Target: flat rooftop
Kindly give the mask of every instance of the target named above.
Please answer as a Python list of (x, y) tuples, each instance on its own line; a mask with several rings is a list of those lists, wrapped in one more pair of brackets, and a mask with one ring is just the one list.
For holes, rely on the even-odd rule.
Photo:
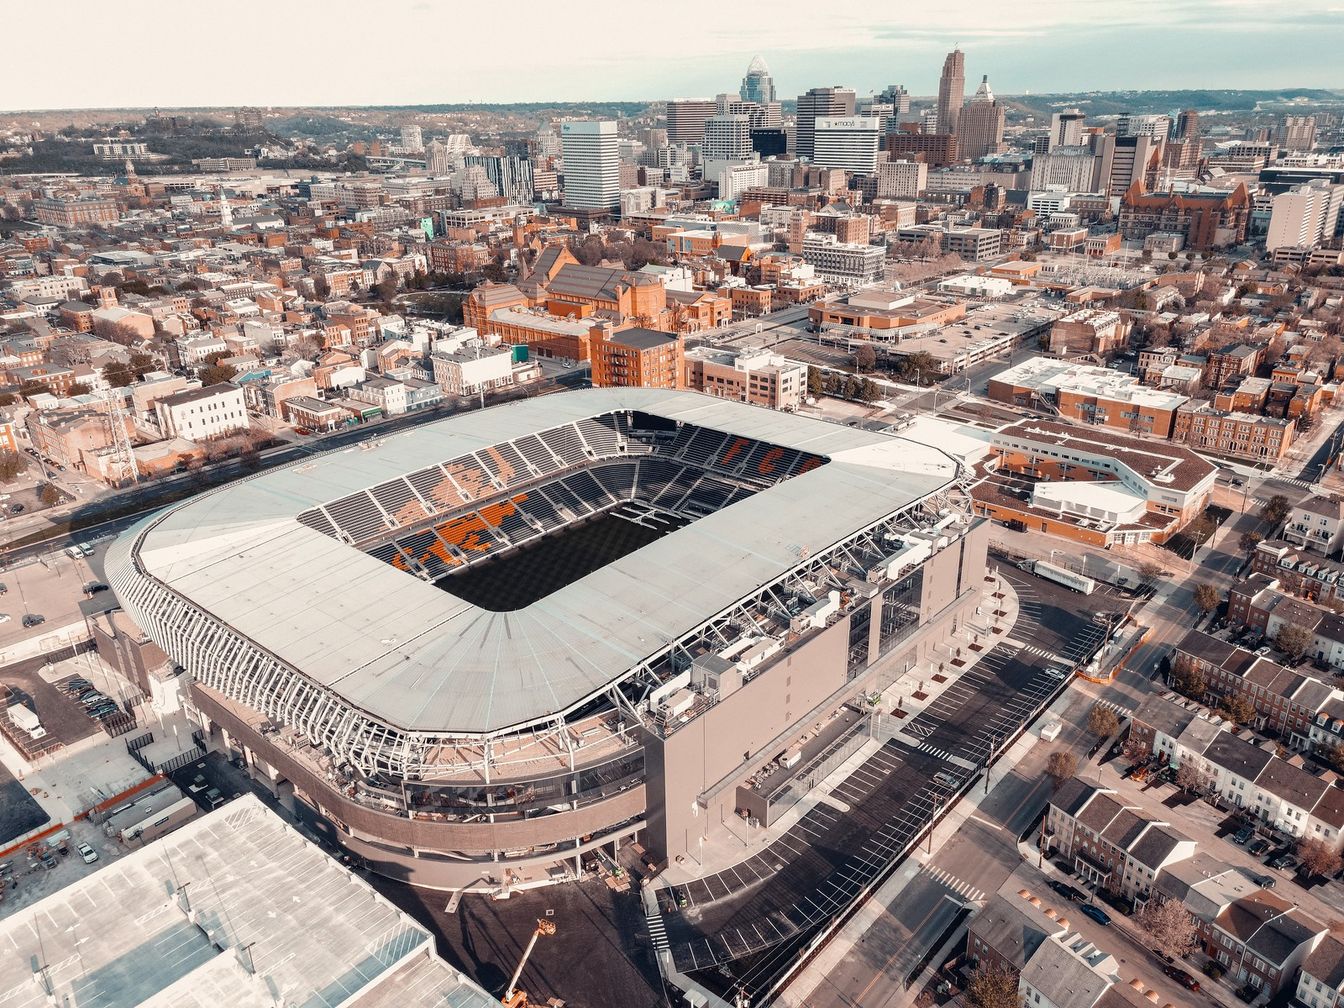
[[(442, 1005), (481, 1008), (498, 1002), (435, 956), (431, 935), (250, 795), (234, 801), (62, 889), (0, 923), (0, 1003), (9, 1008), (48, 1008), (50, 1004), (169, 1008), (273, 1008), (278, 1004), (316, 1008), (367, 1004)], [(430, 972), (446, 997), (428, 1001), (406, 980), (420, 977), (420, 971)]]
[(1065, 390), (1075, 394), (1122, 401), (1164, 410), (1174, 410), (1189, 402), (1189, 396), (1142, 385), (1136, 377), (1107, 368), (1040, 356), (1028, 359), (993, 376), (990, 380), (1017, 387), (1030, 388), (1049, 393)]
[[(233, 483), (156, 513), (123, 534), (108, 552), (109, 580), (119, 592), (148, 575), (369, 716), (406, 730), (482, 734), (536, 723), (577, 707), (739, 600), (807, 562), (807, 558), (904, 510), (955, 480), (959, 468), (951, 456), (929, 444), (688, 392), (645, 389), (588, 389), (546, 396), (459, 415)], [(491, 612), (297, 521), (305, 510), (402, 477), (417, 469), (547, 430), (626, 409), (822, 456), (828, 462), (698, 519), (517, 611)]]

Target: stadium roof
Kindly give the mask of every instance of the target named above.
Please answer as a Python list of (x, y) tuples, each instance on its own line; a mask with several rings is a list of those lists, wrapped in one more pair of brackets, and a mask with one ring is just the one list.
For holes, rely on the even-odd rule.
[(43, 1008), (51, 1004), (94, 1005), (104, 1008), (272, 1008), (276, 1005), (427, 1008), (485, 1008), (499, 1003), (435, 955), (430, 933), (295, 831), (250, 794), (124, 856), (0, 922), (0, 1002), (9, 1008)]
[[(109, 560), (116, 567), (139, 536), (139, 562), (152, 576), (366, 714), (404, 730), (473, 735), (538, 723), (594, 697), (641, 662), (829, 546), (879, 522), (955, 480), (956, 462), (936, 448), (895, 437), (691, 393), (641, 389), (592, 389), (539, 397), (439, 421), (229, 485), (153, 515), (122, 536)], [(831, 461), (697, 520), (513, 613), (486, 611), (431, 584), (299, 523), (295, 517), (307, 508), (392, 479), (414, 469), (539, 431), (622, 410), (634, 410), (825, 456)]]

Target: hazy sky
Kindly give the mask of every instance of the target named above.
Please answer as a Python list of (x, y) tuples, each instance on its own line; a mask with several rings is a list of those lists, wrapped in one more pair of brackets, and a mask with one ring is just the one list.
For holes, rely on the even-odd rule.
[(520, 0), (234, 0), (221, 4), (184, 0), (75, 1), (54, 21), (50, 3), (10, 0), (3, 16), (8, 40), (0, 66), (0, 109), (142, 106), (316, 105), (624, 99), (706, 96), (736, 88), (753, 53), (769, 63), (781, 97), (793, 97), (812, 85), (845, 84), (866, 93), (894, 81), (921, 95), (934, 93), (943, 53), (957, 43), (965, 50), (969, 93), (984, 72), (999, 93), (1203, 87), (1343, 87), (1344, 0), (928, 0), (918, 3), (776, 0), (688, 4), (605, 0)]

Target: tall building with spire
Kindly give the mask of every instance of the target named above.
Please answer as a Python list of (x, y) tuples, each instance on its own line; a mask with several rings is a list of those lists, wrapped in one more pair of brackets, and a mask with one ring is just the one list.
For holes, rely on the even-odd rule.
[(957, 134), (959, 119), (964, 97), (965, 78), (964, 67), (964, 54), (957, 48), (947, 54), (940, 79), (936, 112), (937, 116), (937, 133), (942, 134)]
[(765, 105), (776, 100), (775, 87), (767, 65), (760, 55), (755, 55), (751, 61), (747, 72), (742, 82), (740, 93), (743, 100)]
[(962, 159), (973, 160), (1001, 152), (1004, 148), (1005, 110), (1003, 104), (997, 102), (989, 85), (986, 74), (968, 104), (961, 111), (958, 128), (958, 145), (959, 155)]
[(219, 192), (219, 202), (220, 224), (225, 229), (231, 229), (233, 222), (232, 209), (228, 202), (224, 188), (221, 184)]

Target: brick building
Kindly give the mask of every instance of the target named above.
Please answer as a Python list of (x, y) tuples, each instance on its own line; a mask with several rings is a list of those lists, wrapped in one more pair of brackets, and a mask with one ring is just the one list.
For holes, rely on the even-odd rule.
[(1198, 450), (1225, 457), (1256, 463), (1278, 463), (1286, 454), (1293, 441), (1296, 431), (1296, 421), (1221, 410), (1206, 402), (1183, 404), (1176, 413), (1172, 437)]
[(641, 328), (632, 328), (613, 333), (604, 331), (590, 346), (592, 366), (592, 384), (596, 387), (634, 387), (676, 389), (682, 387), (684, 371), (684, 339), (676, 334)]
[(1143, 239), (1155, 233), (1175, 233), (1183, 235), (1186, 249), (1205, 250), (1237, 244), (1245, 240), (1250, 213), (1250, 199), (1244, 183), (1231, 191), (1202, 191), (1155, 193), (1145, 192), (1142, 184), (1136, 181), (1122, 197), (1118, 227), (1125, 239)]

